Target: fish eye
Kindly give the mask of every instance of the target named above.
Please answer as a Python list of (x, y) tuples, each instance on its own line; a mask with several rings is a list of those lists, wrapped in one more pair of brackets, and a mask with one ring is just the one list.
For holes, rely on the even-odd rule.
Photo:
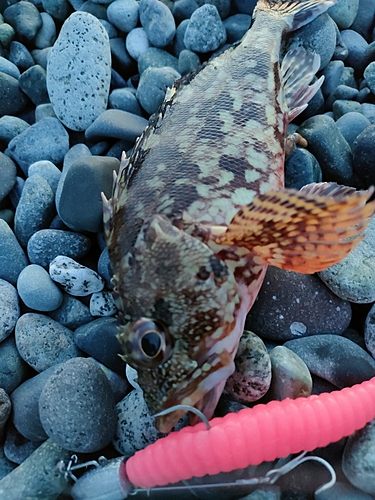
[(152, 367), (160, 364), (167, 360), (171, 353), (172, 345), (172, 340), (170, 335), (166, 328), (159, 323), (147, 318), (141, 318), (133, 324), (132, 330), (133, 332), (133, 345), (132, 354), (138, 363), (146, 367)]
[(151, 358), (155, 358), (159, 353), (161, 349), (162, 345), (162, 338), (160, 332), (156, 330), (151, 330), (145, 332), (141, 338), (139, 344), (141, 349), (145, 355)]

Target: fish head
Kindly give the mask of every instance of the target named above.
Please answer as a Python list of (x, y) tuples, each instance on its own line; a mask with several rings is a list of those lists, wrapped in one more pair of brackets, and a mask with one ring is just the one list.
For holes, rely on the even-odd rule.
[[(144, 223), (133, 247), (121, 261), (118, 273), (114, 277), (114, 295), (120, 312), (119, 316), (120, 324), (118, 337), (123, 353), (123, 359), (138, 372), (138, 383), (141, 387), (150, 412), (154, 414), (179, 404), (194, 406), (202, 411), (207, 417), (211, 417), (226, 380), (234, 370), (233, 353), (223, 343), (234, 327), (236, 310), (240, 302), (235, 277), (228, 267), (206, 244), (176, 227), (165, 216), (155, 215)], [(162, 432), (169, 432), (186, 411), (177, 410), (167, 415), (156, 418), (156, 426)]]

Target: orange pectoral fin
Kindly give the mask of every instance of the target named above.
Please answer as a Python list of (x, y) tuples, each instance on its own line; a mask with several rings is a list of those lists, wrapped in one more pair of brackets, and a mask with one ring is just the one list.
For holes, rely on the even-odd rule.
[(353, 188), (338, 185), (334, 183), (308, 184), (299, 191), (288, 189), (273, 191), (256, 196), (251, 204), (243, 207), (233, 218), (225, 233), (213, 237), (217, 243), (249, 248), (254, 254), (262, 257), (266, 263), (284, 269), (309, 274), (323, 270), (342, 260), (363, 238), (363, 233), (375, 211), (375, 201), (370, 200), (374, 192), (374, 187), (364, 191), (357, 191)]

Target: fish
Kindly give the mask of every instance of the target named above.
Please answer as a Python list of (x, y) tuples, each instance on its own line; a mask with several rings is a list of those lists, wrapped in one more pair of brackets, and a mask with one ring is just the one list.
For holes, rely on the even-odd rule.
[[(129, 158), (123, 155), (111, 199), (103, 198), (104, 226), (113, 276), (113, 292), (118, 310), (118, 338), (125, 362), (137, 370), (138, 381), (151, 414), (157, 414), (181, 404), (195, 407), (210, 420), (228, 378), (235, 369), (234, 360), (246, 317), (258, 294), (268, 265), (303, 273), (313, 273), (329, 267), (344, 258), (359, 241), (375, 209), (372, 188), (362, 191), (332, 183), (309, 184), (298, 191), (284, 188), (285, 150), (291, 139), (286, 136), (287, 125), (304, 110), (321, 85), (323, 78), (311, 83), (320, 65), (320, 57), (301, 48), (288, 51), (280, 65), (281, 44), (287, 34), (306, 24), (328, 9), (337, 0), (259, 0), (254, 15), (255, 21), (240, 43), (211, 60), (199, 71), (175, 84), (167, 93), (160, 110), (151, 117), (149, 125), (138, 139)], [(156, 417), (155, 424), (160, 432), (169, 432), (186, 412), (183, 407)]]

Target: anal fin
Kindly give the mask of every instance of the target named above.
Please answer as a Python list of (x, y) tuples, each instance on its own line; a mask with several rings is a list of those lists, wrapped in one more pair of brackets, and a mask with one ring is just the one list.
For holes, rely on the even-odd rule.
[(370, 200), (374, 192), (373, 187), (366, 191), (360, 191), (333, 183), (321, 183), (307, 185), (299, 191), (291, 189), (270, 192), (256, 196), (251, 204), (243, 207), (233, 218), (225, 233), (213, 237), (217, 243), (248, 248), (253, 254), (262, 258), (265, 263), (289, 270), (309, 274), (323, 270), (342, 260), (363, 237), (363, 232), (375, 210), (375, 201)]

